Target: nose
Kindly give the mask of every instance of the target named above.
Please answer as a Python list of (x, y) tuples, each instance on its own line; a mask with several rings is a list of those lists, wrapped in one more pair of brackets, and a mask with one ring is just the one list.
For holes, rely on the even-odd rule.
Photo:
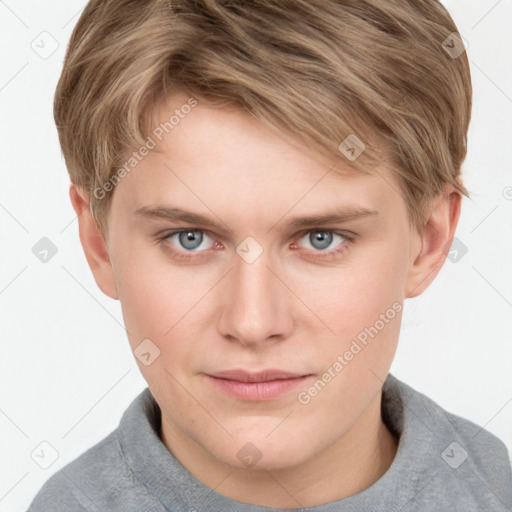
[(219, 320), (218, 327), (220, 334), (232, 341), (236, 341), (242, 344), (256, 346), (266, 342), (282, 340), (289, 336), (293, 326), (293, 295), (284, 283), (283, 277), (279, 276), (280, 272), (275, 269), (265, 251), (254, 261), (249, 263), (236, 254), (234, 258), (234, 267), (228, 275), (222, 291), (222, 308)]

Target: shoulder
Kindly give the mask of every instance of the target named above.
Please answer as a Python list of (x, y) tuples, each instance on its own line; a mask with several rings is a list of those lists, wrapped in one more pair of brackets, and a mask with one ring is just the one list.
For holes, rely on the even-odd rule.
[(510, 458), (505, 444), (497, 437), (481, 426), (467, 419), (446, 410), (429, 397), (405, 384), (401, 383), (409, 397), (407, 404), (414, 407), (418, 412), (423, 413), (423, 418), (431, 428), (435, 428), (435, 431), (439, 437), (453, 436), (454, 442), (458, 440), (471, 451), (471, 459), (484, 473), (488, 472), (487, 462), (492, 459), (504, 469), (510, 469)]
[(123, 463), (117, 439), (116, 430), (105, 438), (59, 470), (46, 481), (30, 505), (28, 512), (47, 512), (52, 511), (56, 512), (63, 511), (72, 512), (96, 510), (95, 498), (98, 493), (98, 488), (91, 489), (92, 482), (101, 482), (106, 489), (111, 485), (113, 476), (118, 477), (120, 473), (126, 472), (127, 469)]
[(512, 465), (509, 452), (503, 441), (484, 428), (471, 421), (446, 411), (439, 406), (439, 412), (450, 426), (454, 439), (442, 452), (442, 458), (452, 468), (467, 461), (468, 465), (467, 469), (479, 480), (484, 484), (495, 494), (512, 506)]
[[(134, 440), (144, 443), (144, 435), (140, 427), (149, 421), (147, 408), (150, 403), (150, 390), (146, 389), (136, 397), (125, 412), (117, 429), (62, 468), (49, 478), (33, 500), (27, 512), (79, 512), (105, 510), (128, 512), (142, 510), (150, 512), (163, 510), (157, 506), (145, 487), (134, 474), (132, 467), (132, 460), (126, 450), (133, 449)], [(133, 432), (127, 446), (124, 436), (128, 432)], [(147, 431), (151, 428), (148, 424)]]
[(128, 487), (138, 486), (122, 453), (118, 438), (118, 431), (116, 430), (101, 441), (59, 470), (46, 481), (30, 505), (28, 512), (58, 512), (62, 511), (71, 512), (81, 512), (100, 509), (106, 497), (111, 499), (123, 492), (129, 491)]
[[(512, 503), (512, 473), (510, 456), (504, 443), (497, 437), (484, 428), (467, 419), (447, 411), (430, 398), (390, 375), (384, 387), (384, 398), (392, 405), (390, 414), (404, 418), (405, 435), (410, 439), (411, 446), (419, 446), (432, 475), (432, 490), (440, 494), (460, 496), (462, 502), (474, 504), (493, 504), (496, 510), (509, 510)], [(396, 417), (391, 420), (398, 424)]]

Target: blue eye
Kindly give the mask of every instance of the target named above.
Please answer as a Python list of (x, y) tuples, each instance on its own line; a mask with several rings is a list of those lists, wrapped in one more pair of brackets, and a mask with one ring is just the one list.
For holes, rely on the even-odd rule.
[[(178, 231), (169, 234), (164, 238), (170, 241), (174, 238), (177, 238), (177, 241), (181, 247), (178, 246), (178, 248), (184, 249), (188, 252), (202, 250), (200, 248), (203, 241), (205, 237), (209, 238), (203, 231), (197, 230), (184, 230)], [(208, 247), (202, 249), (208, 249)]]
[(180, 233), (178, 239), (184, 248), (193, 250), (200, 246), (203, 239), (203, 235), (201, 232), (193, 231), (184, 231)]
[(325, 251), (332, 243), (336, 236), (339, 239), (341, 244), (344, 240), (348, 239), (340, 234), (325, 230), (312, 230), (307, 233), (303, 236), (301, 240), (306, 239), (309, 244), (315, 249), (319, 251)]

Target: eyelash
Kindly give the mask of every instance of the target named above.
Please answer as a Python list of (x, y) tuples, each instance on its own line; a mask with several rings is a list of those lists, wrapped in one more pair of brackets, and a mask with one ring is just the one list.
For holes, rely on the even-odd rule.
[[(338, 248), (327, 251), (312, 251), (316, 254), (312, 258), (323, 260), (332, 259), (344, 253), (353, 242), (354, 240), (354, 236), (336, 230), (322, 229), (313, 229), (302, 232), (298, 236), (298, 240), (302, 239), (304, 235), (315, 231), (318, 232), (329, 233), (340, 236), (344, 239), (338, 247)], [(165, 233), (162, 237), (158, 237), (158, 241), (166, 246), (166, 250), (169, 251), (174, 258), (180, 261), (189, 261), (193, 258), (203, 257), (207, 257), (211, 255), (202, 255), (198, 256), (193, 253), (195, 252), (201, 253), (203, 252), (207, 252), (208, 250), (201, 251), (183, 252), (175, 250), (170, 244), (165, 244), (165, 242), (173, 236), (184, 232), (195, 231), (207, 234), (207, 231), (198, 229), (188, 228)]]

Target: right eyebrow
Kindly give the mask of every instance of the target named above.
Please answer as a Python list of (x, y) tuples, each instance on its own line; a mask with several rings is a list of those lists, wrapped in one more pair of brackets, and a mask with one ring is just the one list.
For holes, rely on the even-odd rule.
[(151, 219), (161, 220), (178, 221), (204, 226), (213, 229), (221, 229), (226, 230), (226, 227), (221, 225), (210, 217), (200, 214), (179, 208), (164, 206), (158, 206), (154, 207), (144, 206), (134, 212), (135, 216)]

